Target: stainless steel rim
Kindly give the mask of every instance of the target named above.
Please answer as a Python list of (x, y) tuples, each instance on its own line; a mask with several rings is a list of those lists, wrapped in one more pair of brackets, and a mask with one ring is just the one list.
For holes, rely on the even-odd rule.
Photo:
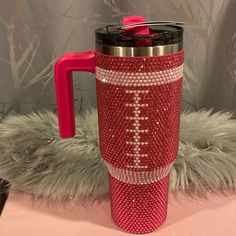
[(183, 42), (180, 42), (175, 44), (157, 46), (147, 47), (128, 47), (112, 46), (101, 44), (96, 44), (96, 48), (97, 52), (104, 54), (115, 56), (132, 56), (130, 57), (139, 56), (160, 56), (169, 54), (177, 52), (183, 49)]

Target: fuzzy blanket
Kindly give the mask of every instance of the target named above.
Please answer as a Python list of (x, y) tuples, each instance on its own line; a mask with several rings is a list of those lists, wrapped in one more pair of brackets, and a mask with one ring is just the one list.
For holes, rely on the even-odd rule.
[[(23, 191), (39, 196), (45, 197), (50, 200), (75, 199), (89, 199), (93, 200), (103, 198), (107, 196), (109, 191), (107, 170), (101, 158), (98, 143), (98, 134), (97, 115), (96, 110), (91, 110), (83, 116), (78, 116), (76, 120), (77, 126), (77, 133), (75, 137), (71, 139), (61, 139), (58, 135), (58, 127), (57, 116), (50, 112), (44, 112), (37, 114), (11, 116), (4, 120), (0, 125), (0, 178), (7, 180), (10, 184), (10, 190)], [(229, 113), (218, 113), (212, 114), (209, 110), (195, 113), (183, 114), (181, 116), (180, 141), (179, 152), (177, 159), (172, 168), (170, 174), (170, 191), (182, 191), (194, 194), (204, 194), (208, 191), (221, 191), (225, 189), (236, 190), (236, 122)]]

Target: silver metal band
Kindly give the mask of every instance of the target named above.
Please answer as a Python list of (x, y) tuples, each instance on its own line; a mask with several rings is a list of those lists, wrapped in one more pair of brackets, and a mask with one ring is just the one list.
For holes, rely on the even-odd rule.
[(148, 184), (153, 183), (159, 181), (168, 175), (173, 164), (173, 163), (160, 167), (155, 170), (149, 171), (133, 171), (125, 169), (122, 169), (115, 167), (112, 165), (106, 162), (105, 163), (106, 165), (110, 174), (111, 175), (116, 179), (122, 182), (128, 183), (131, 184)]
[(104, 54), (115, 56), (132, 56), (130, 57), (137, 56), (160, 56), (174, 53), (179, 51), (182, 50), (183, 46), (183, 42), (181, 42), (174, 44), (157, 46), (147, 47), (128, 47), (112, 46), (101, 44), (96, 44), (96, 48), (97, 52)]

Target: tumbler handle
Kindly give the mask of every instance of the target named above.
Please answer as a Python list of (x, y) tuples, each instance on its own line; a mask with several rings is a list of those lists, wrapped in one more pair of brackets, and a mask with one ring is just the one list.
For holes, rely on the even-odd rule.
[(55, 64), (54, 71), (55, 84), (56, 90), (56, 94), (58, 113), (60, 136), (64, 138), (69, 138), (75, 136), (75, 122), (74, 101), (73, 88), (72, 71), (85, 71), (95, 73), (95, 51), (87, 51), (85, 52), (77, 52), (79, 53), (74, 52), (65, 54), (58, 59)]

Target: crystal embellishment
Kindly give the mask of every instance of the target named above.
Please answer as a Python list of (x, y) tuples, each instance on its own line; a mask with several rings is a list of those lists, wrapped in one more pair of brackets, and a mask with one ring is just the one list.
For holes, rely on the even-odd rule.
[(184, 54), (182, 50), (180, 52), (163, 56), (149, 57), (117, 57), (96, 53), (96, 82), (99, 128), (99, 140), (101, 154), (107, 167), (109, 172), (111, 204), (112, 208), (112, 216), (114, 220), (119, 226), (128, 231), (134, 233), (143, 233), (152, 231), (161, 225), (166, 218), (167, 210), (167, 205), (169, 172), (178, 152), (178, 144), (180, 109), (180, 104), (183, 73), (183, 62)]
[[(162, 71), (143, 73), (136, 72), (134, 76), (126, 73), (127, 72), (119, 72), (113, 71), (111, 74), (111, 71), (97, 67), (96, 68), (96, 75), (97, 79), (102, 81), (103, 82), (116, 85), (127, 86), (149, 86), (160, 85), (170, 83), (182, 78), (183, 70), (183, 64), (175, 68), (170, 69), (166, 69)], [(133, 99), (138, 101), (138, 99), (134, 97)]]

